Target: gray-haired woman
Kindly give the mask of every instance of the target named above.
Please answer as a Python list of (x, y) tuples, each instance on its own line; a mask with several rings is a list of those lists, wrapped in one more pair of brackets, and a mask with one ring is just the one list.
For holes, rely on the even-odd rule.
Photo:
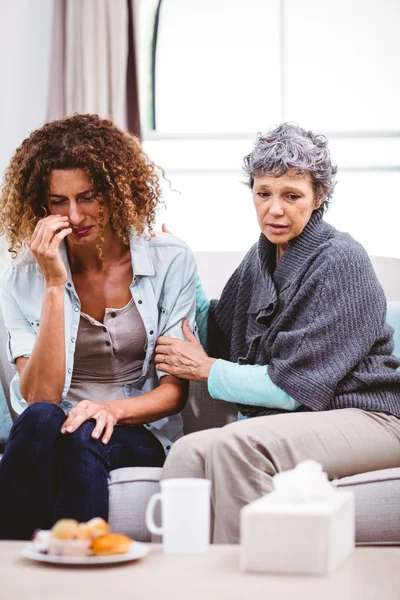
[(242, 506), (271, 491), (271, 478), (276, 472), (290, 469), (302, 460), (311, 458), (320, 462), (331, 479), (400, 465), (400, 361), (393, 356), (393, 331), (386, 321), (386, 300), (365, 250), (347, 234), (338, 231), (322, 219), (333, 190), (336, 168), (332, 166), (325, 138), (287, 123), (256, 139), (254, 150), (243, 160), (261, 231), (259, 241), (252, 247), (228, 282), (219, 301), (206, 302), (198, 284), (197, 314), (202, 346), (184, 323), (185, 341), (161, 337), (156, 348), (156, 362), (163, 371), (187, 379), (207, 381), (211, 397), (239, 403), (239, 421), (221, 428), (191, 434), (176, 443), (164, 466), (163, 477), (206, 477), (212, 480), (214, 520), (214, 543), (238, 542), (239, 536), (239, 511)]

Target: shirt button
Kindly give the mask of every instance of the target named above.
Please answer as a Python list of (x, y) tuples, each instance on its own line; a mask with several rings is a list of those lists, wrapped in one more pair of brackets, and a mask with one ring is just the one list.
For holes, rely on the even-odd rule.
[(68, 368), (68, 373), (71, 374), (72, 373), (72, 369), (70, 368)]
[(106, 346), (111, 346), (111, 343), (108, 341), (105, 342)]
[(168, 450), (172, 447), (169, 445), (168, 445), (166, 446), (166, 450)]
[(101, 328), (103, 329), (103, 332), (107, 332), (107, 328), (105, 327)]
[(71, 283), (67, 283), (67, 285), (70, 289), (72, 284)]
[(73, 343), (75, 342), (75, 338), (73, 336), (71, 339), (72, 344)]
[(138, 304), (142, 304), (142, 300), (139, 299), (138, 302)]
[(152, 331), (151, 329), (149, 333), (151, 334), (149, 335), (151, 335), (155, 334), (154, 333), (153, 329)]
[(110, 316), (113, 318), (117, 317), (116, 316), (116, 314), (117, 313), (114, 312), (110, 313)]
[(74, 311), (77, 312), (79, 312), (79, 308), (78, 307), (74, 307)]

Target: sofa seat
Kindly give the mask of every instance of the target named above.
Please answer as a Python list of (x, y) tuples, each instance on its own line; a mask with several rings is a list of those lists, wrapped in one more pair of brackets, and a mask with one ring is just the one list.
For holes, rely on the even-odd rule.
[(336, 483), (338, 488), (343, 488), (354, 492), (356, 505), (356, 543), (361, 544), (387, 544), (400, 543), (400, 468), (392, 468), (341, 478)]
[[(400, 468), (392, 468), (343, 478), (335, 482), (337, 487), (353, 491), (355, 496), (356, 506), (356, 544), (400, 544)], [(122, 532), (140, 541), (150, 541), (151, 537), (145, 525), (144, 518), (146, 506), (151, 495), (159, 491), (160, 468), (147, 468), (135, 467), (119, 469), (111, 472), (109, 485), (110, 503), (109, 521), (113, 530)]]
[(151, 496), (155, 493), (159, 491), (159, 481), (162, 469), (153, 467), (128, 467), (111, 471), (109, 483), (109, 520), (110, 526), (113, 531), (123, 533), (139, 541), (150, 541), (150, 535), (144, 521), (144, 517), (147, 504)]

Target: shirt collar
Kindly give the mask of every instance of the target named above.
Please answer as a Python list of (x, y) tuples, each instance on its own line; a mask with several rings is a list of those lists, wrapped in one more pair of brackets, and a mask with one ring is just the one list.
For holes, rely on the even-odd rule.
[(133, 230), (131, 230), (130, 241), (130, 248), (133, 271), (135, 276), (155, 276), (155, 270), (148, 243), (144, 236), (137, 236)]

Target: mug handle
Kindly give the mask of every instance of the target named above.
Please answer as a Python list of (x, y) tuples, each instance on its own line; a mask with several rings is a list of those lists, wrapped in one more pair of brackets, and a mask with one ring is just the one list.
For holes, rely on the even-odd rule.
[(163, 528), (156, 525), (154, 521), (154, 509), (157, 501), (162, 501), (162, 493), (160, 492), (154, 494), (150, 499), (147, 506), (146, 511), (145, 517), (146, 525), (148, 529), (152, 534), (159, 535), (163, 535)]

